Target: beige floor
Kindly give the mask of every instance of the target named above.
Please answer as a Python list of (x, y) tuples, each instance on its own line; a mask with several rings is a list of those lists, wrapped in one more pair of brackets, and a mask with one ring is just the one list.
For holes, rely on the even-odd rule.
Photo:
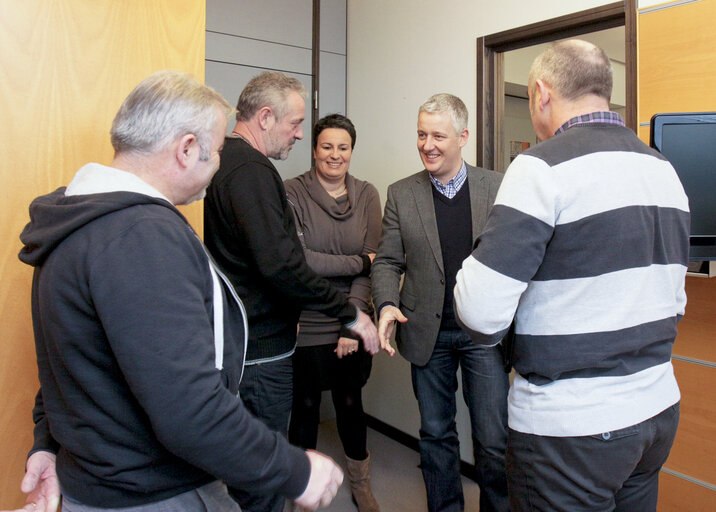
[[(425, 491), (421, 473), (418, 467), (419, 459), (418, 453), (369, 428), (368, 433), (368, 445), (372, 459), (372, 487), (382, 512), (425, 512), (427, 508), (425, 501)], [(343, 453), (334, 421), (322, 421), (319, 432), (319, 450), (333, 457), (339, 464), (344, 465)], [(355, 512), (358, 508), (352, 503), (348, 483), (344, 482), (332, 504), (324, 510), (335, 512)], [(465, 511), (477, 511), (479, 507), (479, 488), (474, 482), (463, 477), (462, 481), (466, 502)]]

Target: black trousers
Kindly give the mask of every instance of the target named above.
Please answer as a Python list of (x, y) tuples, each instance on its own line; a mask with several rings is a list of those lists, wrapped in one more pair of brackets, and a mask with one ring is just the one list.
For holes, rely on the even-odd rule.
[(293, 401), (289, 431), (289, 442), (305, 449), (315, 449), (317, 445), (318, 426), (320, 418), (320, 407), (322, 391), (330, 389), (336, 414), (337, 428), (346, 456), (355, 460), (364, 460), (367, 456), (366, 445), (367, 425), (362, 403), (362, 387), (370, 374), (371, 356), (366, 353), (360, 343), (358, 353), (345, 356), (339, 360), (333, 351), (336, 345), (323, 345), (297, 348), (294, 357), (294, 378)]

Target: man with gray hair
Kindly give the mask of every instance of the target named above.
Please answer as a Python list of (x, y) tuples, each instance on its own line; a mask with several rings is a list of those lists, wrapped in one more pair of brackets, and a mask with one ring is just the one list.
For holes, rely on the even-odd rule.
[[(465, 164), (461, 152), (468, 139), (466, 107), (460, 99), (450, 94), (435, 94), (419, 108), (416, 144), (425, 169), (389, 186), (383, 221), (383, 233), (371, 275), (374, 303), (379, 311), (379, 335), (382, 344), (388, 344), (397, 320), (396, 341), (400, 352), (411, 364), (412, 381), (421, 416), (420, 441), (421, 466), (430, 511), (463, 511), (464, 503), (460, 477), (459, 445), (455, 422), (458, 367), (462, 372), (463, 395), (470, 415), (477, 482), (480, 486), (480, 511), (504, 511), (508, 510), (504, 460), (506, 439), (506, 409), (508, 377), (503, 368), (500, 348), (475, 346), (456, 323), (452, 298), (455, 276), (462, 260), (470, 254), (475, 238), (481, 232), (503, 175)], [(401, 291), (401, 275), (405, 279)]]
[(689, 247), (689, 215), (687, 198), (672, 166), (657, 152), (644, 145), (609, 106), (613, 76), (608, 56), (599, 48), (582, 40), (569, 40), (552, 45), (532, 64), (528, 84), (530, 114), (540, 144), (519, 155), (510, 165), (476, 250), (464, 262), (454, 291), (457, 315), (476, 343), (489, 346), (500, 340), (514, 319), (514, 365), (518, 373), (510, 391), (507, 466), (512, 511), (656, 511), (659, 471), (669, 453), (678, 425), (680, 396), (670, 359), (677, 324), (685, 309), (684, 283)]
[[(337, 318), (363, 341), (367, 352), (375, 354), (379, 348), (376, 329), (370, 317), (348, 302), (347, 296), (313, 272), (307, 264), (281, 177), (269, 159), (286, 159), (295, 141), (303, 138), (302, 125), (305, 113), (305, 88), (298, 80), (278, 72), (265, 72), (255, 77), (246, 85), (238, 100), (237, 122), (231, 136), (226, 138), (220, 168), (209, 187), (205, 204), (205, 240), (213, 256), (244, 300), (249, 323), (249, 340), (246, 357), (247, 367), (241, 386), (241, 397), (248, 408), (272, 429), (286, 434), (292, 403), (292, 355), (295, 348), (298, 319), (302, 309), (311, 309)], [(252, 494), (232, 490), (243, 510), (249, 512), (280, 512), (283, 508), (283, 496)]]
[(250, 415), (237, 395), (242, 374), (247, 333), (244, 308), (234, 289), (214, 264), (197, 235), (176, 207), (200, 198), (219, 164), (230, 105), (217, 93), (182, 73), (162, 70), (143, 80), (127, 97), (114, 120), (110, 136), (116, 153), (110, 167), (91, 162), (80, 169), (68, 186), (34, 200), (30, 208), (31, 221), (23, 231), (20, 259), (35, 268), (32, 296), (32, 313), (41, 388), (36, 397), (34, 442), (21, 488), (29, 495), (26, 510), (55, 511), (61, 486), (63, 512), (97, 512), (118, 509), (130, 511), (239, 511), (225, 484), (258, 492), (279, 492), (310, 509), (330, 502), (342, 480), (341, 470), (328, 457), (299, 450)]

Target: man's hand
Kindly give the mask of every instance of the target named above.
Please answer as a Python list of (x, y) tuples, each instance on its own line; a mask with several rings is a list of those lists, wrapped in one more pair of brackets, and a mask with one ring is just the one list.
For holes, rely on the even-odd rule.
[(359, 346), (359, 341), (354, 339), (344, 337), (340, 337), (338, 341), (336, 349), (334, 351), (340, 360), (343, 356), (354, 354), (358, 350)]
[(381, 308), (378, 326), (378, 333), (381, 347), (388, 352), (391, 356), (394, 355), (395, 351), (390, 344), (390, 340), (393, 333), (396, 320), (401, 323), (407, 322), (408, 320), (396, 306), (388, 305)]
[(23, 493), (27, 494), (26, 505), (14, 512), (57, 512), (60, 496), (60, 491), (55, 466), (56, 456), (49, 452), (39, 451), (32, 454), (28, 459), (26, 465), (26, 473), (21, 483), (21, 489)]
[(354, 334), (360, 337), (363, 340), (365, 351), (372, 355), (376, 354), (380, 350), (381, 346), (379, 344), (377, 330), (371, 318), (365, 313), (359, 310), (358, 311), (357, 323), (349, 330)]
[(339, 466), (330, 458), (318, 452), (311, 450), (305, 451), (309, 459), (311, 466), (311, 471), (308, 484), (305, 490), (299, 497), (295, 499), (295, 503), (304, 509), (312, 511), (320, 507), (327, 507), (336, 495), (337, 491), (343, 480), (343, 473)]

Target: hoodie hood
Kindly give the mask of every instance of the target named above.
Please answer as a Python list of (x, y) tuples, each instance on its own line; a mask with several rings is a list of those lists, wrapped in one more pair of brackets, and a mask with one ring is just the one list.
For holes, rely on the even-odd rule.
[[(127, 208), (140, 204), (158, 204), (171, 209), (178, 215), (183, 218), (180, 212), (167, 200), (140, 192), (133, 191), (136, 187), (125, 187), (120, 183), (115, 183), (110, 187), (105, 186), (93, 190), (103, 190), (98, 193), (89, 193), (93, 188), (85, 186), (79, 195), (67, 195), (66, 188), (62, 187), (51, 193), (37, 198), (29, 205), (30, 220), (19, 237), (24, 245), (19, 254), (20, 261), (32, 266), (39, 266), (56, 247), (71, 234), (100, 217)], [(78, 172), (78, 177), (83, 170), (85, 177), (88, 173), (114, 171), (125, 174), (129, 174), (96, 164), (89, 164)]]

